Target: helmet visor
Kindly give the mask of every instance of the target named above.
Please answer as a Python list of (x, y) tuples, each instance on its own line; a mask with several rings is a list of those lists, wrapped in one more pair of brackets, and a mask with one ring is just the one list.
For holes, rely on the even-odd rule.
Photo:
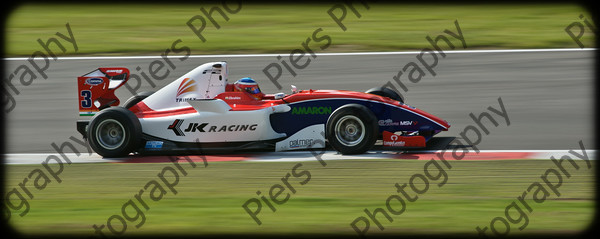
[(245, 91), (251, 94), (255, 94), (260, 93), (260, 90), (258, 86), (253, 86), (249, 87), (245, 87)]

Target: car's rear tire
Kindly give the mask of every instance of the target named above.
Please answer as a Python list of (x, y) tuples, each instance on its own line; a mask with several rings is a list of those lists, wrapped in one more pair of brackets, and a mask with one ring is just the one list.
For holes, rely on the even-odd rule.
[(390, 98), (391, 99), (404, 103), (404, 99), (395, 91), (391, 89), (384, 87), (376, 87), (368, 90), (364, 93), (368, 93), (377, 95)]
[(348, 104), (336, 109), (328, 119), (326, 129), (326, 136), (330, 145), (339, 152), (343, 154), (361, 154), (372, 148), (376, 141), (378, 136), (379, 130), (376, 117), (367, 107), (357, 104)]
[(92, 149), (101, 156), (108, 157), (121, 157), (126, 156), (138, 148), (140, 144), (142, 135), (141, 125), (134, 113), (123, 107), (111, 107), (97, 113), (91, 120), (87, 132), (89, 143)]
[(136, 94), (128, 99), (123, 106), (124, 108), (128, 109), (130, 108), (154, 93), (154, 91), (148, 91), (144, 92), (141, 92)]

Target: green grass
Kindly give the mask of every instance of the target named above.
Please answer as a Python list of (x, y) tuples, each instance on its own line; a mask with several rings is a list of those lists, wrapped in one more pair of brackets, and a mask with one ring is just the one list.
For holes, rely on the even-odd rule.
[[(182, 39), (178, 47), (188, 46), (193, 54), (234, 53), (290, 53), (293, 49), (302, 48), (301, 44), (319, 28), (324, 30), (316, 36), (328, 35), (332, 40), (332, 45), (323, 50), (319, 48), (326, 41), (309, 43), (314, 52), (387, 51), (417, 50), (429, 46), (425, 36), (435, 37), (447, 29), (457, 32), (453, 21), (458, 20), (469, 49), (540, 48), (578, 48), (576, 44), (563, 30), (574, 21), (582, 22), (578, 15), (583, 14), (587, 18), (592, 17), (581, 6), (569, 4), (507, 5), (421, 5), (381, 4), (371, 3), (369, 11), (359, 4), (355, 6), (361, 15), (358, 19), (349, 8), (343, 24), (348, 28), (344, 33), (327, 12), (334, 4), (314, 4), (310, 5), (294, 4), (271, 5), (245, 4), (237, 14), (228, 14), (229, 21), (223, 20), (217, 12), (213, 16), (222, 28), (217, 29), (209, 23), (204, 32), (207, 40), (204, 44), (187, 26), (186, 22), (195, 15), (201, 14), (200, 7), (208, 8), (221, 5), (209, 4), (202, 5), (110, 4), (99, 5), (95, 4), (70, 5), (60, 4), (27, 4), (15, 9), (8, 17), (6, 25), (6, 56), (27, 56), (38, 50), (42, 50), (36, 39), (46, 40), (58, 32), (68, 34), (64, 24), (69, 23), (79, 48), (75, 53), (71, 45), (67, 45), (67, 54), (91, 54), (110, 55), (155, 54), (164, 52), (175, 40)], [(587, 47), (593, 47), (594, 36), (588, 28), (581, 41)], [(462, 48), (459, 42), (454, 40), (455, 44)]]
[[(298, 184), (307, 177), (295, 179), (292, 175), (289, 181), (297, 191), (286, 203), (276, 206), (277, 212), (271, 212), (264, 203), (260, 217), (263, 224), (259, 227), (240, 206), (247, 200), (256, 196), (257, 189), (267, 195), (271, 185), (278, 183), (298, 163), (292, 162), (210, 162), (205, 169), (200, 162), (196, 168), (181, 162), (188, 175), (180, 177), (176, 195), (168, 191), (160, 201), (151, 201), (145, 193), (142, 197), (148, 202), (149, 210), (142, 209), (147, 220), (139, 229), (130, 223), (125, 235), (168, 234), (296, 234), (312, 233), (355, 234), (349, 225), (357, 216), (364, 216), (363, 210), (384, 207), (386, 198), (396, 193), (395, 183), (407, 183), (412, 175), (423, 172), (424, 161), (382, 159), (378, 160), (357, 160), (327, 161), (325, 168), (315, 161), (305, 162), (296, 172), (308, 169), (312, 178), (304, 185)], [(549, 168), (556, 168), (549, 160), (510, 160), (506, 161), (451, 161), (453, 168), (448, 171), (448, 182), (440, 188), (432, 181), (427, 192), (419, 196), (419, 200), (407, 204), (407, 210), (401, 215), (392, 215), (394, 221), (390, 223), (380, 216), (386, 233), (463, 233), (475, 235), (475, 226), (487, 226), (494, 217), (503, 216), (505, 207), (519, 196), (531, 183), (540, 181), (540, 176)], [(121, 215), (121, 206), (134, 196), (150, 180), (158, 180), (157, 175), (167, 164), (66, 164), (61, 177), (62, 183), (51, 182), (43, 191), (29, 187), (36, 198), (29, 200), (31, 211), (23, 218), (13, 213), (10, 223), (19, 231), (28, 234), (68, 233), (92, 235), (92, 224), (105, 224), (112, 214)], [(574, 233), (585, 229), (591, 221), (594, 210), (594, 171), (586, 169), (582, 161), (577, 161), (582, 168), (578, 171), (571, 169), (572, 178), (565, 178), (560, 190), (561, 197), (550, 196), (542, 203), (536, 203), (529, 199), (533, 212), (528, 214), (530, 224), (521, 232), (513, 224), (510, 234), (531, 233)], [(8, 165), (6, 186), (9, 190), (16, 186), (34, 169), (41, 165)], [(369, 233), (381, 233), (373, 223)], [(424, 184), (415, 184), (422, 188)]]

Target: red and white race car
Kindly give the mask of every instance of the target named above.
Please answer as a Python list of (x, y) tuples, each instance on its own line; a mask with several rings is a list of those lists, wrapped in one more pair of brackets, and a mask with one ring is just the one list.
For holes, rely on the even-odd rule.
[(118, 106), (120, 101), (114, 94), (115, 90), (126, 83), (130, 75), (127, 68), (99, 68), (78, 78), (79, 110), (81, 116), (93, 116), (92, 120), (78, 120), (77, 129), (88, 141), (95, 152), (106, 157), (121, 157), (133, 153), (152, 153), (167, 154), (178, 153), (201, 154), (210, 150), (234, 150), (269, 147), (279, 151), (301, 149), (324, 148), (327, 143), (342, 154), (360, 154), (370, 149), (378, 139), (383, 139), (383, 145), (393, 147), (425, 147), (428, 140), (441, 131), (447, 131), (450, 126), (445, 120), (403, 103), (403, 99), (395, 92), (387, 88), (373, 88), (365, 93), (341, 90), (296, 90), (293, 85), (291, 94), (263, 94), (257, 84), (250, 78), (243, 78), (232, 84), (228, 80), (227, 62), (211, 62), (199, 66), (157, 91), (141, 93), (131, 97), (123, 106)]

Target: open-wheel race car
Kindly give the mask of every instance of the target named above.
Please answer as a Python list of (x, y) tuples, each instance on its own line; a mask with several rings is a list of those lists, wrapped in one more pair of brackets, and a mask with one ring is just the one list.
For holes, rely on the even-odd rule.
[(77, 120), (77, 130), (88, 140), (92, 150), (105, 157), (120, 157), (135, 153), (141, 154), (152, 153), (164, 154), (179, 153), (197, 154), (211, 150), (239, 150), (257, 148), (273, 148), (277, 151), (317, 148), (325, 148), (326, 144), (343, 154), (359, 154), (371, 149), (378, 139), (383, 139), (383, 147), (417, 148), (426, 146), (426, 142), (441, 131), (447, 131), (450, 126), (446, 121), (414, 107), (404, 104), (402, 97), (392, 89), (379, 87), (363, 92), (340, 90), (298, 90), (293, 85), (291, 94), (263, 94), (254, 79), (244, 78), (229, 84), (227, 62), (212, 62), (201, 65), (155, 92), (145, 92), (134, 95), (121, 106), (118, 98), (114, 95), (114, 91), (126, 83), (130, 76), (129, 69), (119, 67), (99, 68), (78, 78), (79, 108), (80, 116), (94, 116), (89, 120)]

